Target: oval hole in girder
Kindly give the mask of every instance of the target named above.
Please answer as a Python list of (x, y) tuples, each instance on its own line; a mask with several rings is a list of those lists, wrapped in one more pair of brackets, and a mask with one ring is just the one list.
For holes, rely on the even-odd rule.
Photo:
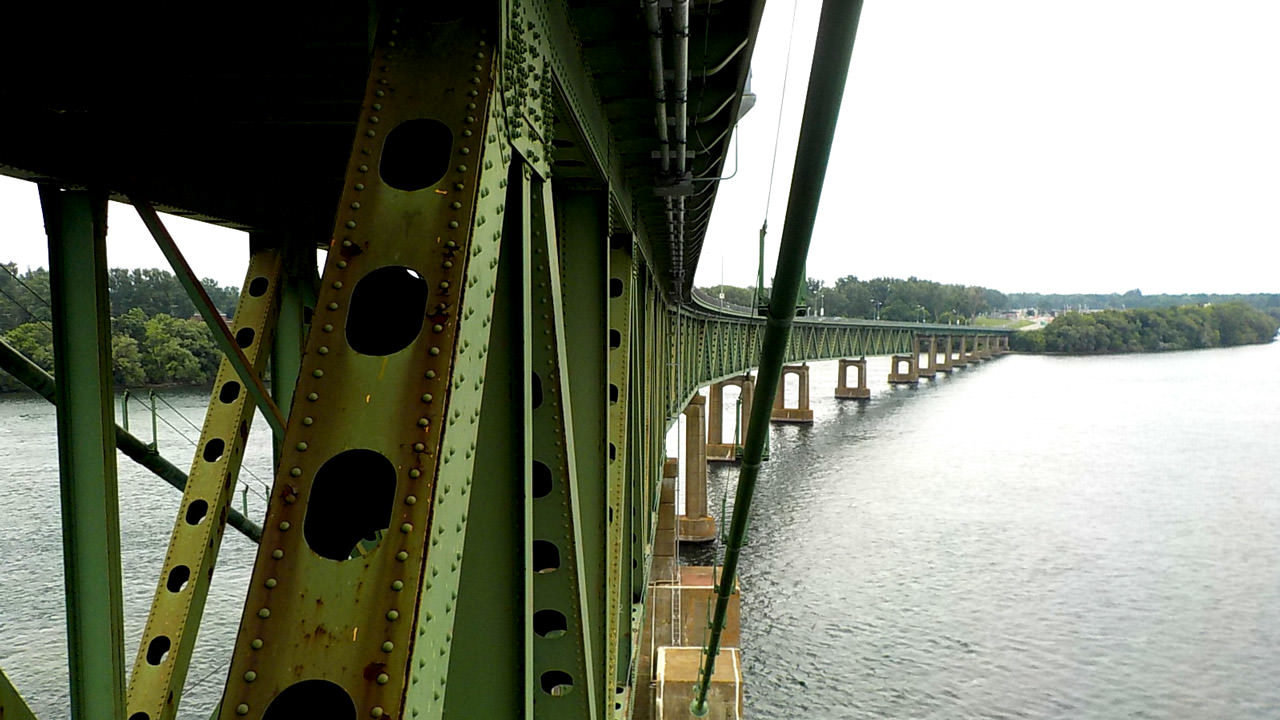
[(254, 341), (256, 334), (253, 328), (248, 327), (244, 327), (237, 331), (235, 338), (238, 346), (243, 349), (249, 347)]
[(549, 695), (557, 697), (568, 695), (572, 691), (573, 685), (573, 677), (566, 672), (559, 670), (550, 670), (543, 673), (540, 677), (540, 684), (543, 691)]
[(375, 544), (390, 522), (396, 487), (396, 471), (391, 462), (380, 453), (365, 448), (343, 451), (326, 461), (317, 472), (308, 498), (303, 530), (305, 539), (312, 550), (322, 557), (339, 561), (347, 560), (362, 540)]
[(249, 293), (251, 296), (258, 297), (263, 296), (269, 287), (269, 281), (266, 277), (258, 276), (251, 281), (249, 287)]
[(550, 468), (540, 461), (535, 460), (533, 463), (532, 482), (532, 490), (534, 498), (543, 498), (551, 492), (553, 480)]
[(364, 355), (385, 356), (400, 351), (415, 341), (422, 329), (428, 294), (427, 283), (421, 275), (406, 266), (386, 266), (371, 271), (360, 279), (352, 292), (346, 325), (346, 339), (352, 349)]
[(150, 720), (150, 716), (145, 712), (139, 711), (129, 716), (129, 720)]
[(393, 188), (404, 191), (416, 191), (432, 186), (441, 180), (448, 171), (452, 153), (453, 138), (450, 130), (443, 122), (430, 118), (419, 118), (403, 122), (388, 132), (384, 141), (379, 163), (379, 174), (384, 183)]
[(533, 623), (534, 632), (540, 637), (551, 639), (563, 636), (567, 631), (567, 620), (564, 614), (556, 610), (546, 609), (534, 612)]
[(621, 346), (621, 333), (616, 329), (611, 328), (609, 331), (609, 345), (610, 349), (615, 349)]
[(203, 449), (202, 456), (206, 462), (215, 462), (222, 456), (225, 449), (225, 442), (219, 438), (215, 438), (208, 441)]
[(622, 296), (624, 288), (623, 281), (619, 278), (610, 278), (609, 285), (609, 295), (613, 298), (618, 298)]
[(559, 548), (552, 542), (544, 540), (534, 540), (532, 549), (534, 572), (540, 574), (553, 572), (560, 567), (561, 561)]
[(301, 719), (354, 720), (358, 716), (355, 704), (348, 692), (340, 686), (330, 681), (318, 679), (311, 679), (298, 682), (281, 691), (270, 703), (262, 716), (263, 720), (297, 720)]
[(208, 511), (208, 504), (205, 500), (197, 499), (190, 503), (185, 514), (185, 521), (190, 525), (197, 525), (204, 519)]
[(619, 399), (619, 387), (615, 384), (610, 383), (609, 388), (609, 400), (610, 404), (616, 404)]
[(149, 644), (147, 649), (146, 658), (147, 663), (153, 666), (157, 666), (161, 664), (171, 648), (171, 640), (166, 636), (162, 635), (154, 638)]
[(176, 565), (169, 573), (166, 580), (166, 589), (171, 592), (175, 593), (179, 592), (184, 588), (190, 577), (190, 568), (185, 565)]
[(223, 403), (229, 403), (233, 402), (239, 397), (241, 388), (240, 384), (236, 381), (228, 381), (220, 388), (219, 395), (219, 400)]
[(531, 374), (531, 401), (532, 409), (536, 409), (540, 407), (543, 401), (543, 397), (542, 382), (540, 376), (536, 373)]
[(609, 459), (611, 462), (616, 460), (617, 451), (617, 447), (614, 443), (610, 442), (608, 445), (608, 449)]

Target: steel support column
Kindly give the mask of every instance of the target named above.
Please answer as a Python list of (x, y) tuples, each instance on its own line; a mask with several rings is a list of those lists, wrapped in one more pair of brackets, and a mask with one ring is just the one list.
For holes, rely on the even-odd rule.
[(116, 720), (124, 715), (124, 644), (110, 332), (106, 253), (106, 195), (88, 191), (65, 191), (41, 185), (40, 194), (48, 237), (57, 407), (57, 419), (71, 697), (70, 718)]
[(563, 308), (571, 308), (563, 314), (567, 391), (572, 400), (572, 418), (578, 479), (578, 498), (581, 534), (578, 539), (583, 561), (582, 573), (587, 595), (593, 665), (605, 680), (596, 682), (600, 692), (597, 710), (602, 713), (612, 708), (603, 701), (612, 694), (615, 658), (609, 595), (605, 584), (609, 559), (609, 528), (610, 469), (619, 463), (619, 447), (607, 438), (608, 414), (609, 358), (621, 344), (621, 336), (609, 327), (609, 256), (608, 197), (604, 190), (567, 182), (545, 186), (546, 191), (555, 193), (555, 237), (558, 247)]

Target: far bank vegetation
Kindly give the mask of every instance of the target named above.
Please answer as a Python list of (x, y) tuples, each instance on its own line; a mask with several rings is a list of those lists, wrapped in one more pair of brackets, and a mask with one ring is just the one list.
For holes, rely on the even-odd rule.
[(1149, 352), (1224, 347), (1271, 342), (1280, 328), (1280, 318), (1240, 302), (1222, 304), (1194, 305), (1155, 309), (1107, 310), (1089, 313), (1070, 312), (1059, 316), (1043, 329), (1014, 333), (1010, 341), (1011, 349), (1019, 351), (1088, 354)]

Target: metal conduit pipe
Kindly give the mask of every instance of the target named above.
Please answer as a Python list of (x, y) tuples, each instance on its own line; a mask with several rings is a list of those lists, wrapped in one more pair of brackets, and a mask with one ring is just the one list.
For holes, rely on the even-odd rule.
[(663, 173), (670, 172), (670, 152), (666, 101), (661, 22), (659, 0), (644, 0), (647, 24), (650, 37), (650, 57), (656, 107), (657, 129), (660, 147), (660, 160)]
[(689, 0), (674, 0), (673, 7), (674, 61), (673, 78), (675, 109), (676, 149), (677, 155), (676, 170), (682, 176), (687, 167), (687, 124), (689, 57), (689, 29), (690, 7)]
[[(794, 317), (796, 300), (804, 277), (804, 269), (841, 104), (863, 0), (823, 3), (807, 92), (772, 293), (762, 345), (756, 387), (757, 397), (768, 398), (776, 394)], [(740, 552), (745, 537), (753, 494), (769, 429), (771, 409), (769, 402), (753, 402), (744, 448), (740, 474), (708, 640), (690, 712), (698, 718), (708, 714), (707, 697), (720, 646), (730, 596), (735, 584)]]
[[(689, 43), (690, 0), (673, 0), (674, 71), (673, 83), (675, 99), (676, 163), (677, 182), (683, 182), (688, 165), (687, 149), (688, 117)], [(681, 196), (676, 199), (677, 232), (675, 239), (675, 256), (676, 294), (678, 298), (684, 286), (685, 224), (685, 198)]]
[[(148, 445), (116, 425), (116, 446), (122, 453), (161, 478), (180, 491), (185, 489), (188, 478), (186, 474), (166, 460)], [(4, 341), (0, 339), (0, 368), (12, 375), (30, 389), (55, 405), (55, 378)], [(261, 541), (262, 529), (234, 508), (229, 508), (227, 522), (255, 543)]]

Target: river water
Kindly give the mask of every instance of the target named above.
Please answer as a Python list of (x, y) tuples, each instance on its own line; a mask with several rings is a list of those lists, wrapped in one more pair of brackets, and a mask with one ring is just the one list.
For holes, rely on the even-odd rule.
[[(1229, 349), (1111, 357), (1008, 356), (908, 390), (879, 385), (866, 405), (834, 400), (835, 364), (819, 363), (813, 371), (814, 426), (775, 428), (753, 507), (753, 524), (742, 567), (742, 630), (749, 717), (765, 718), (1280, 718), (1280, 373), (1280, 344)], [(714, 498), (736, 470), (713, 469)], [(707, 552), (684, 548), (687, 562), (707, 562)], [(871, 378), (883, 380), (889, 367), (872, 359)]]
[[(907, 389), (886, 386), (887, 358), (871, 358), (872, 399), (865, 403), (834, 400), (835, 363), (813, 365), (814, 425), (773, 429), (772, 459), (764, 465), (742, 569), (744, 662), (750, 718), (1280, 718), (1280, 372), (1280, 344), (1229, 349), (1097, 358), (1009, 356)], [(53, 412), (43, 400), (6, 398), (0, 405), (0, 664), (45, 720), (64, 716), (66, 700), (57, 478)], [(128, 655), (132, 659), (180, 495), (122, 458), (120, 465)], [(254, 551), (247, 540), (227, 533), (181, 715), (206, 718), (221, 682)], [(259, 418), (246, 465), (269, 482), (269, 439)], [(176, 432), (160, 425), (160, 448), (182, 468), (192, 450)], [(199, 425), (203, 392), (165, 395)], [(713, 465), (713, 505), (737, 471)], [(712, 548), (684, 547), (686, 562), (708, 562)], [(135, 405), (134, 434), (151, 437)], [(262, 499), (250, 493), (250, 516), (262, 517)]]

